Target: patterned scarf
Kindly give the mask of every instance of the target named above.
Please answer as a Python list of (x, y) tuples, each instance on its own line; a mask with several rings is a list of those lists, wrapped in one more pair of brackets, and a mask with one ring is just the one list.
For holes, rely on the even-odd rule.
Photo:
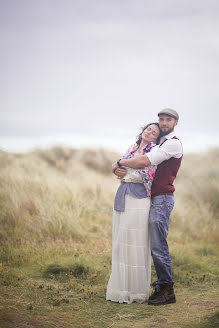
[[(149, 166), (142, 169), (139, 169), (137, 170), (142, 179), (147, 192), (147, 197), (150, 198), (151, 198), (151, 188), (152, 184), (155, 174), (157, 166)], [(139, 146), (136, 144), (130, 147), (127, 152), (122, 158), (123, 159), (129, 159), (133, 157), (135, 152), (138, 150)], [(152, 142), (150, 142), (142, 148), (142, 155), (143, 155), (151, 151), (152, 148), (156, 146), (157, 145)]]

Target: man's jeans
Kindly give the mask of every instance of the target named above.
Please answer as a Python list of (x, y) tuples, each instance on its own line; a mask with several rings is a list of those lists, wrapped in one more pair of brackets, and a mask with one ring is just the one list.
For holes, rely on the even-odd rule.
[(171, 258), (170, 260), (169, 250), (166, 238), (167, 238), (169, 226), (170, 216), (172, 210), (174, 206), (174, 197), (171, 195), (160, 195), (152, 198), (150, 210), (149, 224), (150, 224), (151, 247), (151, 251), (154, 264), (158, 279), (155, 283), (156, 285), (165, 284), (173, 284), (172, 275)]

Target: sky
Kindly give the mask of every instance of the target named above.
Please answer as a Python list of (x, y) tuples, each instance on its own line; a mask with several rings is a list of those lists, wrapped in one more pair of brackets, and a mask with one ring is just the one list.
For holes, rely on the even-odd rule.
[(176, 135), (182, 140), (185, 152), (202, 151), (215, 146), (219, 147), (219, 109), (219, 2), (214, 0), (96, 0), (0, 0), (0, 149), (11, 151), (27, 151), (37, 147), (46, 147), (56, 144), (61, 144), (76, 147), (104, 147), (122, 152), (133, 142), (141, 127), (150, 122), (157, 121), (157, 112), (166, 107), (174, 108), (179, 114), (179, 123), (176, 129)]

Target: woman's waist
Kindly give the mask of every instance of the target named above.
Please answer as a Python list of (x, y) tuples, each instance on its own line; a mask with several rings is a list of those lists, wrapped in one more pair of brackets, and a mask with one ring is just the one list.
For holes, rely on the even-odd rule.
[(143, 183), (142, 177), (140, 175), (138, 171), (139, 170), (133, 169), (131, 169), (129, 168), (127, 173), (123, 178), (122, 180), (125, 182), (141, 183)]
[(124, 177), (125, 178), (121, 179), (121, 183), (133, 183), (137, 184), (138, 183), (143, 184), (143, 182), (141, 178), (140, 179), (136, 179), (127, 177), (128, 178)]

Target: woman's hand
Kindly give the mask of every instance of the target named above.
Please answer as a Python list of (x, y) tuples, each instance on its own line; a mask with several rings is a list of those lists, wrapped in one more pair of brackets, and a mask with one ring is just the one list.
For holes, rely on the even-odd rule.
[(123, 166), (119, 168), (116, 162), (112, 164), (112, 172), (117, 176), (120, 178), (123, 178), (127, 173), (127, 168)]
[(122, 168), (117, 168), (114, 173), (116, 175), (120, 178), (126, 177), (125, 176), (127, 173), (127, 169), (124, 167), (120, 167)]
[(118, 167), (117, 161), (116, 163), (115, 161), (112, 165), (112, 172), (115, 173), (115, 171)]

